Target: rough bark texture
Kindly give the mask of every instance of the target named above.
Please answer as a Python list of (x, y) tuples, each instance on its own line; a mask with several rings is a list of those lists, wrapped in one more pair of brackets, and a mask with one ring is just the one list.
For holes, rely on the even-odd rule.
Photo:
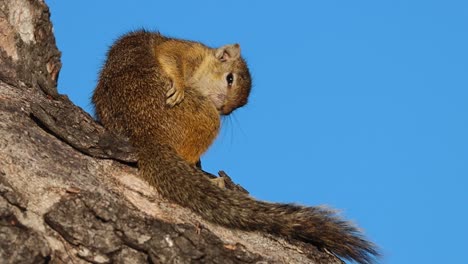
[[(91, 116), (57, 93), (56, 82), (61, 65), (59, 52), (56, 47), (49, 16), (49, 10), (43, 1), (25, 0), (10, 0), (0, 2), (0, 263), (342, 263), (337, 258), (310, 245), (289, 242), (263, 234), (226, 229), (206, 222), (188, 210), (161, 199), (154, 189), (137, 177), (136, 159), (128, 140), (116, 137), (93, 120)], [(228, 188), (243, 190), (228, 179)]]

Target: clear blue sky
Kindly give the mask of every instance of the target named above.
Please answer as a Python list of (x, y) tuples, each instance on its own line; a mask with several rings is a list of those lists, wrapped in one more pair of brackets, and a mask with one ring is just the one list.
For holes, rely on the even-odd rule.
[(468, 221), (468, 2), (447, 0), (327, 1), (168, 1), (69, 1), (47, 0), (51, 10), (57, 42), (62, 54), (63, 67), (59, 78), (59, 89), (85, 110), (91, 112), (90, 97), (107, 49), (118, 36), (130, 30), (142, 28), (156, 29), (167, 35), (201, 41), (212, 46), (238, 42), (250, 66), (254, 81), (250, 104), (223, 122), (223, 130), (216, 143), (203, 160), (205, 169), (213, 172), (223, 169), (259, 199), (282, 202), (295, 202), (308, 205), (326, 204), (342, 210), (344, 216), (357, 222), (371, 239), (381, 246), (385, 256), (381, 263), (466, 263)]

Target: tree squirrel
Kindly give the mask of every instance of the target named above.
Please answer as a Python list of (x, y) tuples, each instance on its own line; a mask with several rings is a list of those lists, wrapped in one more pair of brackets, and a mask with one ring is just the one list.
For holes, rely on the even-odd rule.
[(92, 98), (98, 118), (105, 127), (130, 138), (138, 153), (138, 164), (141, 176), (157, 189), (167, 199), (189, 208), (208, 220), (227, 227), (248, 230), (257, 230), (307, 242), (329, 250), (342, 257), (361, 263), (372, 263), (378, 254), (374, 244), (366, 240), (354, 225), (339, 218), (333, 211), (320, 207), (307, 207), (290, 204), (269, 203), (255, 200), (245, 194), (219, 188), (210, 182), (203, 171), (194, 165), (211, 144), (219, 132), (221, 115), (226, 115), (246, 104), (251, 88), (251, 77), (245, 61), (240, 55), (240, 48), (237, 44), (223, 46), (219, 48), (210, 48), (200, 43), (166, 37), (158, 33), (141, 30), (126, 34), (115, 42), (108, 52), (106, 61), (100, 73), (99, 81)]

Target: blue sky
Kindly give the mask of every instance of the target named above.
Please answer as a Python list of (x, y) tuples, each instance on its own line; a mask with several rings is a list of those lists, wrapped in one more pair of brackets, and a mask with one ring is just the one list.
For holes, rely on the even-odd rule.
[(212, 172), (222, 169), (259, 199), (281, 202), (295, 202), (308, 205), (326, 204), (341, 210), (344, 217), (356, 221), (382, 249), (384, 256), (381, 263), (462, 263), (466, 261), (468, 224), (468, 1), (399, 0), (389, 1), (229, 1), (176, 1), (160, 3), (156, 1), (72, 1), (48, 0), (52, 15), (57, 42), (62, 54), (63, 67), (59, 78), (59, 90), (88, 112), (92, 112), (90, 97), (107, 49), (117, 37), (128, 31), (143, 27), (160, 31), (166, 35), (200, 41), (211, 46), (240, 42), (243, 55), (248, 61), (255, 82), (249, 104), (223, 121), (223, 129), (216, 143), (203, 159), (204, 168)]

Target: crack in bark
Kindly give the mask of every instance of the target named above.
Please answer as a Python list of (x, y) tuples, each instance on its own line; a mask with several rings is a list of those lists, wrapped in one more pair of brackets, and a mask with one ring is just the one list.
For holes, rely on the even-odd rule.
[(108, 131), (94, 121), (91, 116), (71, 103), (67, 98), (61, 101), (49, 100), (44, 100), (39, 103), (31, 103), (31, 119), (47, 132), (81, 152), (87, 155), (98, 158), (107, 159), (113, 159), (128, 164), (134, 164), (136, 161), (136, 156), (128, 139), (120, 137)]

